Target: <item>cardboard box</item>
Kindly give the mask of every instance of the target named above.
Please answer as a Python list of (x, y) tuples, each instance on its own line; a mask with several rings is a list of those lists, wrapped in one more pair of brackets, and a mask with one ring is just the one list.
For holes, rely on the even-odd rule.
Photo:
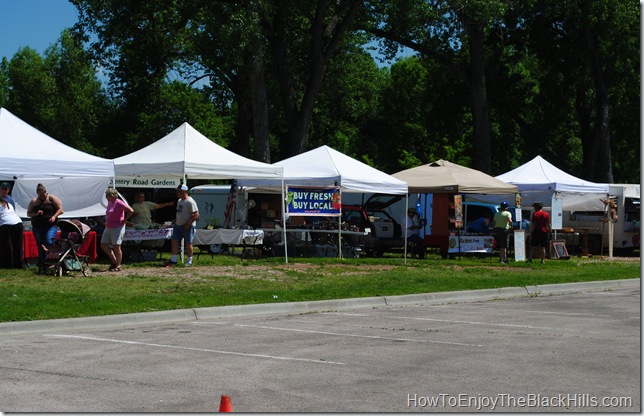
[(394, 226), (392, 222), (374, 222), (375, 233), (378, 238), (393, 238), (394, 234)]

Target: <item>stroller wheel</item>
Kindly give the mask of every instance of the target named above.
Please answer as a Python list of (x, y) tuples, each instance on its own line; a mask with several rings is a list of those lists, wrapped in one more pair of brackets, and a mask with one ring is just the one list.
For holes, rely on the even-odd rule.
[(63, 271), (64, 273), (63, 267), (59, 266), (57, 266), (54, 271), (56, 276), (61, 277), (63, 276)]
[(88, 263), (87, 262), (83, 262), (82, 265), (82, 272), (83, 276), (87, 277), (91, 276), (92, 272), (92, 270)]

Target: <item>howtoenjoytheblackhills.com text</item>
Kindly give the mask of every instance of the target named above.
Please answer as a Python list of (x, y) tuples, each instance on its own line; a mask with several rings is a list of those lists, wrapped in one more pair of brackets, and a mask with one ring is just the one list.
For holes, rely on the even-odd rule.
[(553, 411), (580, 408), (615, 408), (632, 409), (634, 400), (630, 397), (600, 397), (585, 393), (548, 395), (542, 394), (528, 394), (521, 396), (506, 394), (501, 394), (489, 396), (483, 395), (460, 394), (456, 395), (450, 394), (423, 395), (415, 394), (407, 394), (406, 405), (410, 408), (444, 409), (477, 410), (487, 410), (485, 411), (520, 409), (548, 410)]

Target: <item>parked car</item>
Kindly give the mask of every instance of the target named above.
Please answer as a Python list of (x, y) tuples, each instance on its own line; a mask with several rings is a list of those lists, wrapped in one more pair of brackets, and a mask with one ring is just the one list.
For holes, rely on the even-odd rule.
[(368, 233), (364, 236), (360, 236), (359, 243), (363, 248), (366, 255), (370, 256), (379, 257), (386, 251), (393, 248), (402, 248), (404, 245), (404, 236), (401, 226), (391, 213), (389, 207), (395, 203), (403, 199), (404, 195), (394, 195), (374, 194), (364, 203), (360, 205), (342, 204), (342, 220), (345, 227), (350, 230), (364, 231)]

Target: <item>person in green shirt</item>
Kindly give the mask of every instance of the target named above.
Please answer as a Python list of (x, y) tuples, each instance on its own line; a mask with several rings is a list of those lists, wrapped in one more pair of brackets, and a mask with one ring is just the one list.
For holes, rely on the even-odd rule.
[(171, 202), (163, 203), (156, 203), (145, 200), (145, 192), (138, 192), (136, 195), (136, 202), (130, 206), (134, 209), (134, 214), (131, 219), (132, 227), (136, 229), (147, 229), (153, 226), (151, 211), (161, 208), (171, 206), (175, 203)]

